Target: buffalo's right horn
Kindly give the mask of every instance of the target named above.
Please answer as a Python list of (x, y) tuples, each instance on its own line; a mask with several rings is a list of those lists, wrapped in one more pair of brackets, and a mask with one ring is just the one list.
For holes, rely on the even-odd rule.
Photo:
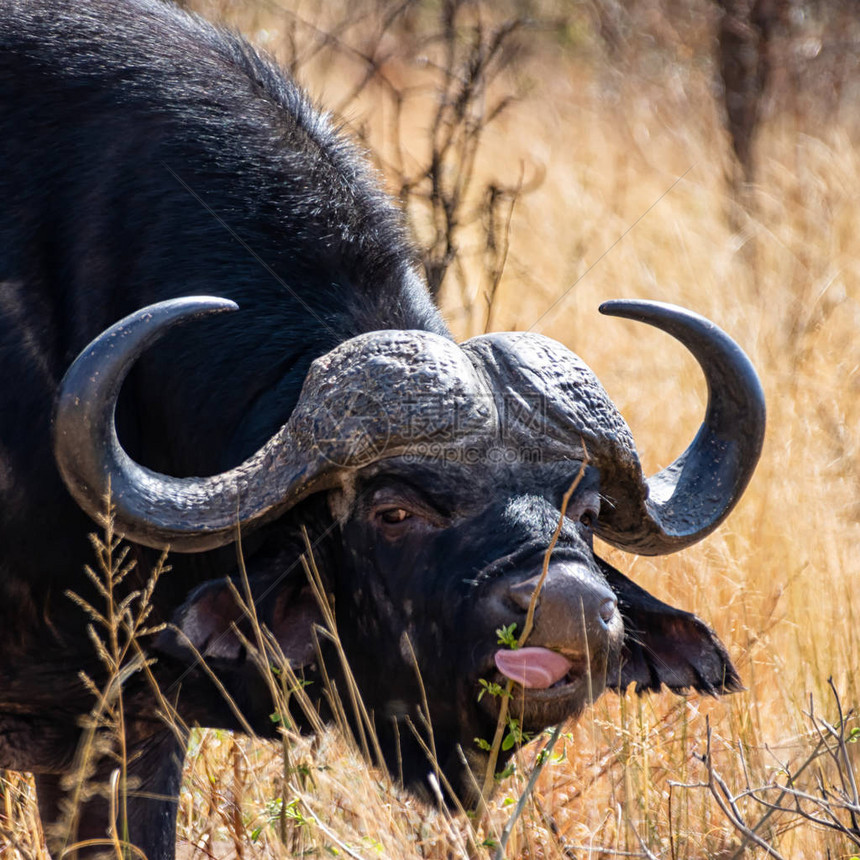
[(703, 370), (708, 385), (708, 403), (703, 423), (691, 444), (673, 463), (647, 479), (645, 487), (616, 502), (618, 507), (598, 529), (601, 537), (625, 550), (650, 555), (669, 553), (693, 544), (713, 531), (734, 507), (750, 480), (762, 450), (765, 427), (765, 400), (760, 381), (749, 359), (735, 342), (712, 322), (686, 309), (657, 302), (618, 300), (604, 303), (600, 308), (602, 313), (648, 323), (672, 335), (690, 350)]

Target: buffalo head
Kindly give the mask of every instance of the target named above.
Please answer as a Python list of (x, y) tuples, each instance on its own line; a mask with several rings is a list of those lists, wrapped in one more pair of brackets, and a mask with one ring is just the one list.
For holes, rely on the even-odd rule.
[[(430, 332), (387, 330), (354, 337), (313, 362), (297, 405), (283, 427), (255, 456), (231, 471), (207, 478), (173, 478), (150, 471), (129, 459), (117, 440), (112, 413), (122, 381), (137, 357), (170, 327), (189, 318), (236, 307), (219, 299), (191, 298), (167, 301), (133, 314), (96, 339), (79, 357), (63, 381), (55, 421), (55, 453), (67, 487), (90, 513), (101, 510), (108, 488), (116, 508), (117, 528), (134, 542), (186, 553), (212, 549), (269, 522), (264, 549), (250, 557), (250, 582), (258, 611), (297, 670), (319, 683), (327, 645), (314, 645), (313, 629), (323, 618), (295, 564), (300, 527), (308, 527), (345, 652), (378, 732), (383, 755), (392, 771), (417, 786), (431, 766), (410, 733), (431, 724), (434, 751), (456, 793), (471, 799), (478, 774), (486, 759), (474, 739), (493, 737), (500, 699), (480, 693), (482, 685), (515, 680), (511, 711), (529, 733), (576, 714), (605, 688), (696, 689), (713, 694), (737, 689), (740, 681), (721, 643), (697, 617), (659, 602), (594, 554), (593, 535), (627, 551), (657, 555), (687, 547), (715, 529), (736, 503), (752, 474), (763, 443), (764, 407), (760, 385), (748, 360), (728, 336), (699, 316), (671, 306), (642, 302), (608, 302), (603, 312), (642, 320), (673, 334), (695, 354), (709, 383), (709, 405), (700, 431), (683, 456), (651, 478), (644, 477), (629, 429), (586, 364), (557, 342), (529, 332), (486, 335), (460, 345)], [(159, 646), (166, 654), (187, 659), (184, 641), (228, 667), (242, 666), (246, 656), (232, 625), (239, 619), (229, 588), (222, 581), (203, 584), (175, 614), (176, 632), (163, 635)], [(521, 631), (553, 537), (555, 541), (526, 648), (508, 650), (497, 642), (500, 627)]]

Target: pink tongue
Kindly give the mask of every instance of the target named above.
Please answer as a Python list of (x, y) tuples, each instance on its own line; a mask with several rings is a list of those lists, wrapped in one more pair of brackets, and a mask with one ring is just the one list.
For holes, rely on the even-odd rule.
[(569, 672), (573, 665), (570, 661), (560, 654), (541, 647), (526, 647), (515, 650), (500, 650), (495, 653), (495, 664), (502, 674), (528, 688), (545, 689), (561, 679)]

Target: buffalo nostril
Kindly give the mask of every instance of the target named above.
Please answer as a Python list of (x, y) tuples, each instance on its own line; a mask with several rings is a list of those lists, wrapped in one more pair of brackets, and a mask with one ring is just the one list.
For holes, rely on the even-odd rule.
[(617, 607), (617, 600), (615, 597), (611, 597), (604, 600), (601, 604), (599, 610), (599, 614), (604, 623), (609, 623), (614, 615)]

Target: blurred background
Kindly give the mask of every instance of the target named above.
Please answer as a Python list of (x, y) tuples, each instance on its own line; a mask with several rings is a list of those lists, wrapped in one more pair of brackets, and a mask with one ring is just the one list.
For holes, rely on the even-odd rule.
[[(604, 696), (577, 726), (566, 726), (507, 845), (505, 857), (850, 858), (860, 854), (860, 800), (857, 789), (860, 628), (860, 438), (860, 50), (860, 17), (854, 0), (566, 0), (306, 0), (188, 1), (186, 8), (239, 30), (282, 63), (364, 146), (408, 216), (426, 278), (459, 339), (488, 330), (529, 329), (560, 339), (593, 367), (633, 429), (645, 467), (651, 472), (674, 460), (695, 434), (708, 397), (699, 370), (683, 349), (658, 332), (596, 313), (603, 299), (637, 297), (680, 303), (714, 320), (739, 342), (757, 366), (768, 397), (769, 425), (764, 458), (742, 503), (718, 533), (678, 556), (636, 559), (602, 546), (607, 558), (657, 596), (696, 613), (715, 628), (737, 663), (747, 691), (720, 701), (673, 696)], [(339, 735), (294, 741), (287, 765), (280, 749), (220, 731), (195, 733), (180, 810), (180, 856), (492, 857), (543, 741), (519, 753), (516, 772), (500, 781), (489, 819), (479, 826), (425, 807), (398, 791)], [(2, 857), (42, 856), (28, 780), (7, 773), (1, 810), (19, 840)]]

